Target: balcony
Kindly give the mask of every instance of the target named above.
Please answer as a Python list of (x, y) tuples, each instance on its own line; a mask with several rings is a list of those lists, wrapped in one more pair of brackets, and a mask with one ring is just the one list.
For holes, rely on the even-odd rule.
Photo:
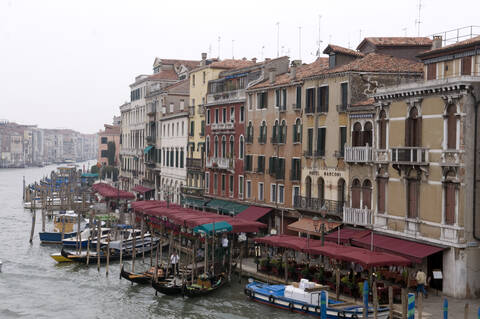
[(149, 103), (148, 105), (147, 103), (147, 111), (146, 111), (149, 116), (155, 115), (156, 111), (156, 105), (154, 104)]
[(202, 197), (204, 193), (204, 188), (202, 188), (191, 186), (182, 186), (181, 189), (182, 194), (187, 195), (193, 196)]
[(244, 88), (239, 90), (230, 91), (219, 93), (212, 93), (207, 95), (207, 104), (227, 103), (240, 102), (244, 101), (246, 96)]
[(373, 159), (372, 154), (373, 156), (372, 147), (368, 146), (357, 146), (355, 147), (345, 147), (344, 158), (346, 162), (357, 163), (367, 163), (372, 162)]
[(346, 224), (351, 224), (357, 226), (357, 225), (364, 226), (371, 226), (373, 223), (373, 212), (370, 210), (365, 208), (365, 209), (358, 208), (344, 207), (343, 212), (343, 222)]
[(389, 150), (385, 149), (372, 149), (373, 160), (377, 163), (388, 163), (389, 161)]
[(464, 152), (459, 150), (445, 150), (442, 152), (440, 165), (443, 166), (458, 166), (464, 162)]
[(227, 123), (215, 123), (211, 124), (211, 127), (213, 131), (218, 130), (234, 130), (234, 123), (230, 122), (225, 122)]
[(420, 147), (402, 147), (398, 148), (391, 148), (391, 160), (392, 164), (405, 165), (428, 165), (428, 149)]
[(258, 143), (261, 144), (265, 144), (266, 142), (267, 136), (265, 135), (260, 135), (258, 138)]
[(344, 201), (327, 200), (325, 199), (311, 198), (298, 195), (294, 197), (294, 208), (306, 210), (316, 212), (321, 212), (322, 207), (325, 206), (328, 215), (331, 215), (339, 217), (343, 217), (343, 209)]
[(204, 166), (203, 164), (203, 160), (198, 158), (187, 158), (186, 161), (186, 167), (189, 169), (202, 170)]
[(292, 103), (292, 109), (295, 111), (301, 111), (301, 105), (300, 103), (297, 107), (297, 103)]
[(285, 144), (285, 136), (281, 135), (277, 135), (279, 136), (275, 136), (271, 137), (271, 143), (274, 144)]
[(279, 112), (282, 113), (286, 112), (287, 110), (286, 105), (282, 105), (280, 106), (279, 107)]
[(214, 158), (207, 158), (206, 163), (206, 167), (209, 168), (213, 168), (230, 170), (234, 170), (235, 166), (235, 162), (233, 159), (227, 158), (218, 158), (212, 157)]
[(156, 165), (154, 161), (152, 160), (149, 160), (145, 161), (145, 164), (147, 168), (155, 168)]
[(305, 110), (305, 114), (309, 114), (313, 115), (313, 114), (315, 111), (315, 107), (312, 106), (312, 107), (307, 106)]
[(155, 145), (156, 141), (156, 140), (155, 136), (147, 136), (146, 139), (147, 144), (150, 145)]

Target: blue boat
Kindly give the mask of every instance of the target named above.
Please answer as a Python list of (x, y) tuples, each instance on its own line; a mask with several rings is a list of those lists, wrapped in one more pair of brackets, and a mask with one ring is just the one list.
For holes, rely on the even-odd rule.
[(77, 231), (72, 230), (77, 222), (78, 215), (72, 211), (65, 211), (67, 212), (62, 212), (54, 216), (54, 231), (48, 232), (39, 232), (40, 240), (42, 244), (62, 244), (62, 229), (64, 233), (63, 239), (71, 238), (77, 235)]
[[(41, 243), (46, 244), (62, 244), (62, 236), (61, 232), (39, 232), (39, 235)], [(64, 233), (64, 239), (69, 238), (76, 236), (77, 232), (68, 232)]]
[[(322, 305), (321, 294), (325, 295), (325, 318), (332, 319), (340, 319), (344, 318), (359, 319), (365, 319), (363, 316), (363, 307), (349, 303), (334, 300), (328, 298), (328, 293), (324, 287), (304, 279), (299, 282), (292, 285), (271, 285), (261, 282), (253, 281), (246, 285), (244, 292), (251, 300), (294, 312), (321, 317)], [(389, 314), (389, 309), (383, 307), (377, 309), (377, 319), (387, 319)], [(369, 307), (367, 318), (374, 318), (373, 308)]]

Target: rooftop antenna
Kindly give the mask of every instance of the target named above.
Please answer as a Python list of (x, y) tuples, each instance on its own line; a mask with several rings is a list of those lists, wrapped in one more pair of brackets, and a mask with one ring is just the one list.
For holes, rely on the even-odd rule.
[(333, 35), (329, 34), (329, 45), (332, 41), (332, 36)]
[(277, 29), (277, 57), (279, 57), (279, 27), (280, 23), (278, 22), (276, 23)]
[(213, 56), (212, 55), (212, 45), (210, 42), (209, 47), (209, 57)]
[(264, 58), (264, 53), (265, 45), (262, 45), (261, 50), (261, 59), (263, 62)]
[(362, 40), (362, 31), (363, 30), (359, 29), (359, 44)]
[(234, 42), (236, 41), (232, 39), (232, 59), (234, 59)]
[(319, 15), (318, 18), (319, 18), (318, 31), (319, 32), (318, 37), (318, 44), (317, 57), (320, 57), (321, 51), (321, 42), (322, 44), (321, 35), (321, 21), (322, 15)]
[(220, 59), (220, 46), (221, 38), (222, 37), (218, 36), (218, 59)]
[(415, 23), (417, 26), (417, 33), (419, 37), (420, 35), (420, 24), (422, 23), (421, 20), (421, 9), (422, 7), (421, 0), (419, 0), (418, 7), (418, 17), (415, 21)]
[(301, 52), (301, 28), (303, 27), (299, 26), (298, 29), (299, 27), (299, 57), (300, 61), (302, 59)]

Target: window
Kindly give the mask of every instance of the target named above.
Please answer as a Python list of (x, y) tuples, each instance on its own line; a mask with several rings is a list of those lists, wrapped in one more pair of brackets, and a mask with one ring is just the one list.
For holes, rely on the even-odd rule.
[(210, 145), (210, 138), (208, 135), (206, 138), (206, 143), (207, 157), (211, 154)]
[(170, 103), (169, 107), (170, 105), (169, 111), (171, 114), (174, 110), (174, 105), (175, 104), (171, 103)]
[(181, 148), (180, 153), (180, 168), (184, 168), (184, 150), (185, 149)]
[(348, 102), (348, 83), (341, 83), (341, 105), (343, 110), (345, 110), (347, 106)]
[(271, 202), (275, 203), (277, 200), (277, 185), (275, 184), (271, 184), (270, 199)]
[(308, 128), (307, 133), (308, 137), (307, 148), (307, 156), (312, 156), (313, 148), (313, 128)]
[(445, 223), (451, 225), (455, 224), (456, 220), (456, 192), (458, 184), (453, 181), (455, 178), (455, 172), (450, 170), (447, 173), (445, 177), (445, 182), (443, 183), (444, 193), (445, 219)]
[(338, 181), (337, 186), (337, 200), (339, 203), (341, 208), (342, 207), (344, 206), (345, 198), (345, 180), (342, 178), (341, 177)]
[(230, 110), (230, 122), (233, 123), (234, 123), (234, 111), (235, 111), (234, 107), (231, 107)]
[(465, 56), (467, 57), (463, 57), (461, 61), (461, 75), (471, 75), (472, 57), (470, 56)]
[(362, 145), (365, 146), (372, 146), (372, 128), (373, 130), (372, 123), (370, 122), (366, 122), (364, 126), (364, 129), (362, 135)]
[(107, 144), (108, 142), (108, 141), (107, 137), (101, 137), (101, 144)]
[(386, 137), (387, 129), (386, 112), (383, 110), (381, 110), (379, 116), (379, 149), (386, 149)]
[(193, 137), (194, 135), (194, 126), (195, 122), (193, 121), (191, 121), (190, 124), (190, 130), (189, 134), (190, 132), (189, 136)]
[(310, 89), (306, 89), (306, 113), (313, 113), (315, 108), (315, 88), (308, 88)]
[(335, 67), (336, 65), (336, 55), (335, 53), (331, 53), (329, 56), (329, 69), (331, 69)]
[(325, 183), (323, 178), (318, 178), (317, 182), (317, 186), (318, 190), (317, 189), (318, 199), (323, 205), (324, 198), (325, 200)]
[(307, 176), (305, 182), (306, 187), (305, 188), (305, 194), (306, 198), (310, 199), (312, 196), (312, 188), (311, 190), (312, 184), (311, 177), (309, 176)]
[(215, 123), (219, 123), (219, 109), (215, 109)]
[(223, 108), (222, 111), (222, 122), (225, 123), (226, 123), (226, 116), (227, 112), (226, 108)]
[(244, 139), (243, 134), (241, 137), (240, 135), (239, 151), (239, 159), (243, 159), (244, 157)]
[(108, 150), (102, 150), (101, 153), (101, 157), (103, 157), (107, 158), (109, 155), (109, 154)]
[(231, 196), (233, 196), (234, 190), (234, 177), (233, 175), (229, 175), (229, 191)]
[(243, 176), (239, 176), (238, 194), (239, 199), (240, 198), (243, 198), (244, 190), (244, 178)]
[(359, 180), (358, 179), (354, 179), (352, 183), (351, 190), (351, 207), (354, 208), (362, 208), (360, 207), (361, 203), (361, 185)]
[(344, 149), (346, 141), (346, 127), (341, 127), (339, 128), (340, 138), (339, 153), (340, 157), (344, 157)]
[(298, 143), (301, 142), (302, 134), (302, 128), (301, 121), (298, 117), (293, 127), (293, 141), (294, 143)]
[(328, 112), (328, 97), (329, 93), (328, 86), (323, 86), (318, 88), (317, 89), (317, 112)]
[(300, 198), (300, 187), (298, 186), (293, 186), (292, 197), (292, 202), (294, 207), (298, 206)]
[(362, 204), (363, 208), (369, 209), (370, 211), (371, 207), (371, 199), (372, 185), (370, 181), (368, 179), (363, 182), (362, 198), (363, 202)]
[(283, 143), (283, 145), (286, 141), (287, 129), (286, 121), (284, 120), (283, 120), (282, 121), (279, 133), (279, 143)]
[(420, 117), (418, 117), (418, 112), (416, 107), (412, 107), (409, 114), (409, 118), (406, 120), (405, 131), (405, 146), (413, 147), (417, 147), (421, 146), (421, 133), (422, 131), (421, 126), (422, 122)]
[(419, 185), (419, 181), (415, 179), (407, 179), (407, 217), (410, 218), (417, 218), (418, 216), (418, 201)]
[(273, 144), (278, 143), (278, 136), (279, 128), (279, 124), (278, 120), (275, 120), (274, 125), (272, 128), (272, 132), (271, 143)]
[(207, 124), (209, 125), (211, 122), (211, 112), (209, 108), (207, 111)]
[(261, 182), (259, 183), (258, 184), (258, 200), (260, 201), (264, 201), (264, 184), (265, 183)]
[(427, 65), (427, 80), (435, 80), (436, 78), (436, 63), (432, 63)]
[(179, 168), (177, 167), (179, 167), (179, 152), (177, 148), (175, 151), (175, 167)]
[(267, 128), (266, 123), (267, 122), (263, 121), (261, 126), (260, 127), (260, 132), (258, 140), (259, 143), (262, 144), (266, 143), (267, 135)]
[(205, 136), (205, 120), (202, 120), (201, 123), (201, 129), (200, 136), (203, 136), (201, 137)]
[(293, 181), (299, 181), (301, 176), (301, 160), (297, 158), (292, 158), (291, 161), (291, 170), (290, 179)]
[(457, 129), (457, 121), (455, 113), (456, 113), (456, 106), (452, 104), (450, 104), (447, 109), (447, 149), (457, 149), (456, 141)]
[(248, 109), (251, 110), (253, 109), (253, 98), (252, 94), (249, 94), (248, 97)]
[(251, 121), (249, 121), (249, 123), (247, 127), (247, 131), (246, 142), (249, 143), (253, 143), (254, 131), (253, 125)]
[(225, 158), (227, 154), (226, 153), (226, 136), (222, 136), (222, 142), (221, 146), (222, 144), (221, 153), (221, 157)]
[(358, 122), (356, 122), (353, 127), (352, 138), (352, 146), (355, 147), (362, 146), (362, 140), (361, 142), (362, 132), (362, 127), (360, 123)]
[(296, 99), (295, 108), (297, 109), (301, 109), (302, 93), (302, 88), (301, 86), (297, 86), (296, 89)]
[(324, 127), (320, 127), (322, 128), (318, 128), (317, 133), (318, 133), (317, 138), (317, 145), (316, 156), (325, 156), (325, 148), (326, 132), (326, 128)]
[(253, 170), (253, 156), (251, 155), (246, 155), (245, 158), (245, 171), (248, 172), (252, 172)]
[(182, 128), (181, 131), (183, 137), (184, 135), (184, 130), (185, 122), (182, 121)]
[(218, 156), (218, 136), (215, 136), (214, 141), (214, 157), (217, 158)]
[(230, 158), (234, 159), (234, 136), (232, 135), (231, 134), (229, 142), (229, 146)]
[(281, 103), (281, 91), (280, 89), (276, 89), (275, 92), (275, 106), (276, 108), (280, 107)]
[(384, 214), (386, 211), (386, 187), (387, 179), (382, 177), (378, 177), (377, 180), (377, 212), (380, 214)]
[(174, 155), (175, 155), (173, 150), (170, 150), (170, 167), (174, 167)]
[(184, 110), (185, 104), (185, 102), (182, 98), (180, 101), (180, 110)]
[(204, 70), (203, 75), (203, 80), (202, 81), (204, 85), (206, 82), (206, 73)]
[(221, 188), (222, 194), (224, 194), (226, 189), (226, 176), (227, 175), (223, 174), (221, 176)]
[(216, 194), (218, 193), (218, 175), (215, 173), (213, 176), (214, 180), (213, 178), (213, 193)]
[(245, 111), (244, 106), (241, 106), (240, 109), (240, 121), (242, 124), (245, 120), (245, 116), (244, 113)]
[(265, 171), (265, 156), (261, 155), (260, 154), (257, 158), (257, 173), (264, 173)]
[(265, 109), (268, 107), (267, 102), (268, 104), (267, 97), (268, 97), (267, 92), (263, 92), (261, 93), (257, 93), (257, 109)]
[(195, 87), (195, 74), (193, 74), (192, 77), (192, 86)]
[(279, 203), (283, 204), (284, 202), (284, 185), (280, 185), (279, 183), (278, 188), (278, 203)]
[(195, 100), (193, 97), (191, 101), (192, 101), (192, 108), (193, 114), (190, 115), (194, 115), (195, 105)]
[(249, 199), (251, 198), (252, 190), (251, 186), (251, 182), (252, 181), (248, 180), (246, 182), (246, 198)]

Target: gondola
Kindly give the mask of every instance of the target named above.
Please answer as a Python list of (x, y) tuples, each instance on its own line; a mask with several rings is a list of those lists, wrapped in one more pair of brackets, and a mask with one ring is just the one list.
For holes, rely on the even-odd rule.
[(176, 280), (172, 278), (171, 280), (156, 281), (152, 281), (152, 286), (156, 291), (161, 293), (165, 295), (170, 295), (170, 296), (183, 294), (182, 293), (183, 287), (182, 282), (180, 279), (176, 279)]
[(199, 276), (195, 284), (187, 285), (182, 292), (185, 295), (189, 297), (197, 297), (207, 295), (217, 290), (222, 287), (227, 283), (227, 279), (224, 273), (220, 274), (211, 278), (204, 274)]
[[(122, 266), (120, 275), (123, 279), (124, 278), (133, 283), (142, 284), (150, 284), (152, 281), (154, 275), (155, 269), (155, 267), (152, 267), (148, 270), (142, 273), (136, 273), (125, 271), (123, 265)], [(165, 273), (164, 269), (160, 268), (158, 268), (158, 278), (160, 279), (164, 279)]]

